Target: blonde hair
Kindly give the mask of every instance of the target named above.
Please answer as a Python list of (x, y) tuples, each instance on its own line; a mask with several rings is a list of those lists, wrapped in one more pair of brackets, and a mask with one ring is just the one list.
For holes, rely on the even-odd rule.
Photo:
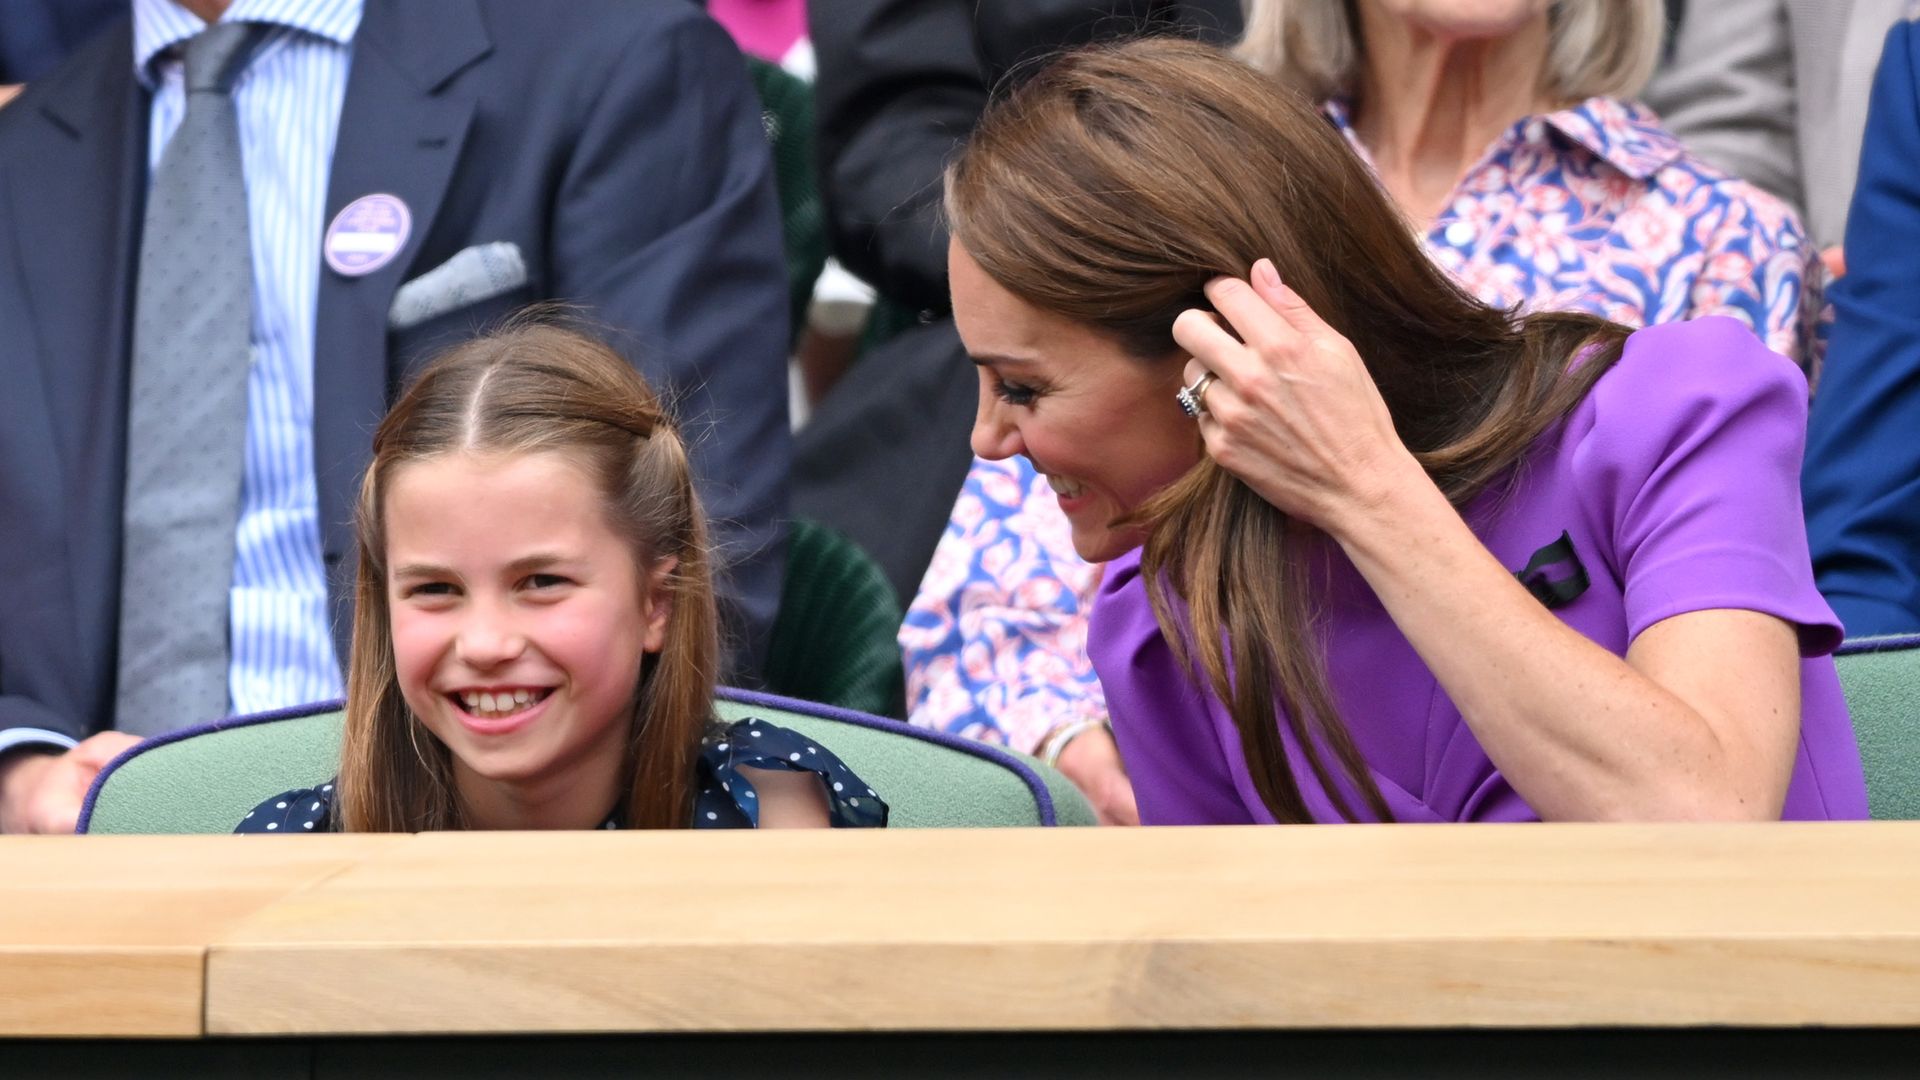
[[(1660, 0), (1553, 0), (1549, 9), (1550, 41), (1542, 91), (1556, 102), (1574, 103), (1593, 96), (1634, 97), (1645, 87), (1658, 61), (1664, 34), (1664, 13)], [(1244, 0), (1247, 16), (1244, 34), (1234, 51), (1241, 59), (1318, 100), (1354, 93), (1363, 50), (1352, 0)]]
[(376, 433), (358, 507), (359, 562), (337, 813), (345, 831), (391, 832), (461, 828), (465, 824), (453, 789), (450, 751), (422, 727), (402, 697), (396, 675), (388, 600), (384, 497), (397, 467), (454, 452), (563, 453), (586, 468), (600, 490), (610, 525), (630, 541), (642, 578), (657, 573), (669, 611), (663, 649), (643, 662), (625, 764), (630, 779), (623, 823), (630, 828), (686, 828), (692, 813), (693, 768), (701, 737), (710, 722), (720, 651), (707, 534), (684, 445), (655, 395), (634, 368), (601, 341), (560, 326), (524, 320), (454, 347), (431, 363), (389, 412)]

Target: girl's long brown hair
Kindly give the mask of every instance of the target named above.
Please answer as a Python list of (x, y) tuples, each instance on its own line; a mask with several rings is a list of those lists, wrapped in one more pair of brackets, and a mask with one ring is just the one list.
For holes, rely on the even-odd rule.
[[(991, 278), (1027, 303), (1099, 327), (1144, 364), (1180, 361), (1170, 326), (1183, 309), (1208, 307), (1201, 286), (1218, 275), (1245, 277), (1258, 257), (1271, 257), (1284, 281), (1363, 356), (1403, 440), (1456, 508), (1512, 470), (1536, 438), (1568, 413), (1618, 357), (1627, 330), (1597, 317), (1561, 312), (1521, 317), (1474, 300), (1429, 260), (1369, 170), (1311, 104), (1216, 49), (1190, 42), (1156, 39), (1086, 49), (1065, 55), (991, 107), (946, 175), (946, 206), (953, 237)], [(1330, 697), (1313, 585), (1332, 541), (1282, 513), (1203, 455), (1202, 462), (1136, 512), (1148, 528), (1142, 570), (1159, 624), (1183, 666), (1202, 677), (1232, 714), (1252, 777), (1267, 808), (1281, 822), (1313, 821), (1275, 720), (1276, 704), (1317, 783), (1343, 818), (1359, 820), (1351, 794), (1379, 821), (1391, 815)]]
[(710, 722), (719, 651), (706, 526), (694, 489), (685, 447), (654, 393), (632, 367), (602, 342), (568, 328), (526, 320), (456, 346), (430, 364), (391, 410), (377, 431), (358, 506), (359, 562), (337, 814), (345, 831), (420, 831), (463, 827), (447, 748), (424, 730), (402, 698), (396, 679), (388, 600), (384, 497), (396, 467), (454, 452), (508, 453), (559, 452), (589, 468), (614, 531), (630, 540), (642, 580), (672, 559), (662, 587), (670, 609), (663, 649), (644, 661), (625, 762), (631, 778), (624, 820), (629, 828), (681, 828), (690, 824), (694, 762), (703, 732)]

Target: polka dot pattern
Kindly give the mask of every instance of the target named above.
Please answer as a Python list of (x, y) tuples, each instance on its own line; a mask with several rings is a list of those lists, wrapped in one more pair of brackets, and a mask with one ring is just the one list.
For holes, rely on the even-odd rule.
[[(697, 768), (702, 788), (709, 789), (697, 798), (696, 819), (709, 812), (715, 815), (710, 823), (696, 820), (696, 827), (758, 827), (759, 805), (752, 781), (739, 771), (741, 767), (811, 773), (819, 776), (826, 791), (832, 827), (885, 827), (889, 808), (838, 757), (796, 732), (748, 717), (706, 738)], [(869, 797), (861, 800), (849, 799), (842, 794), (846, 789), (867, 790)]]
[[(751, 718), (717, 730), (704, 739), (696, 767), (697, 794), (691, 828), (753, 828), (759, 826), (758, 794), (741, 768), (806, 772), (819, 776), (827, 793), (831, 826), (838, 828), (886, 826), (889, 809), (873, 790), (832, 753), (795, 732)], [(262, 802), (238, 824), (235, 833), (334, 832), (332, 781), (318, 787), (282, 793)], [(619, 829), (619, 822), (611, 817), (598, 828)], [(845, 795), (848, 790), (865, 792), (863, 797)]]

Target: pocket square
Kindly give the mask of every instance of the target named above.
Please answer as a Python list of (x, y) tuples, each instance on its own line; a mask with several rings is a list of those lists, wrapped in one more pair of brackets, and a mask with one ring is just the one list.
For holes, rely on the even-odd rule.
[(402, 285), (397, 291), (389, 313), (389, 326), (393, 331), (405, 330), (439, 316), (500, 295), (524, 285), (528, 279), (526, 264), (518, 245), (512, 242), (500, 241), (465, 248), (439, 266)]

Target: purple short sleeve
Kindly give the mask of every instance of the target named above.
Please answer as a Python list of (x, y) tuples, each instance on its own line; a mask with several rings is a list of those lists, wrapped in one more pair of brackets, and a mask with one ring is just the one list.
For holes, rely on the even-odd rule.
[(1615, 571), (1623, 581), (1629, 640), (1660, 620), (1688, 612), (1720, 608), (1751, 610), (1776, 616), (1797, 626), (1803, 656), (1830, 654), (1842, 638), (1842, 627), (1814, 585), (1800, 499), (1799, 471), (1806, 429), (1807, 385), (1798, 368), (1764, 347), (1746, 327), (1729, 318), (1712, 318), (1642, 330), (1630, 336), (1621, 359), (1570, 418), (1571, 472), (1578, 489), (1599, 502), (1600, 520), (1611, 522)]

